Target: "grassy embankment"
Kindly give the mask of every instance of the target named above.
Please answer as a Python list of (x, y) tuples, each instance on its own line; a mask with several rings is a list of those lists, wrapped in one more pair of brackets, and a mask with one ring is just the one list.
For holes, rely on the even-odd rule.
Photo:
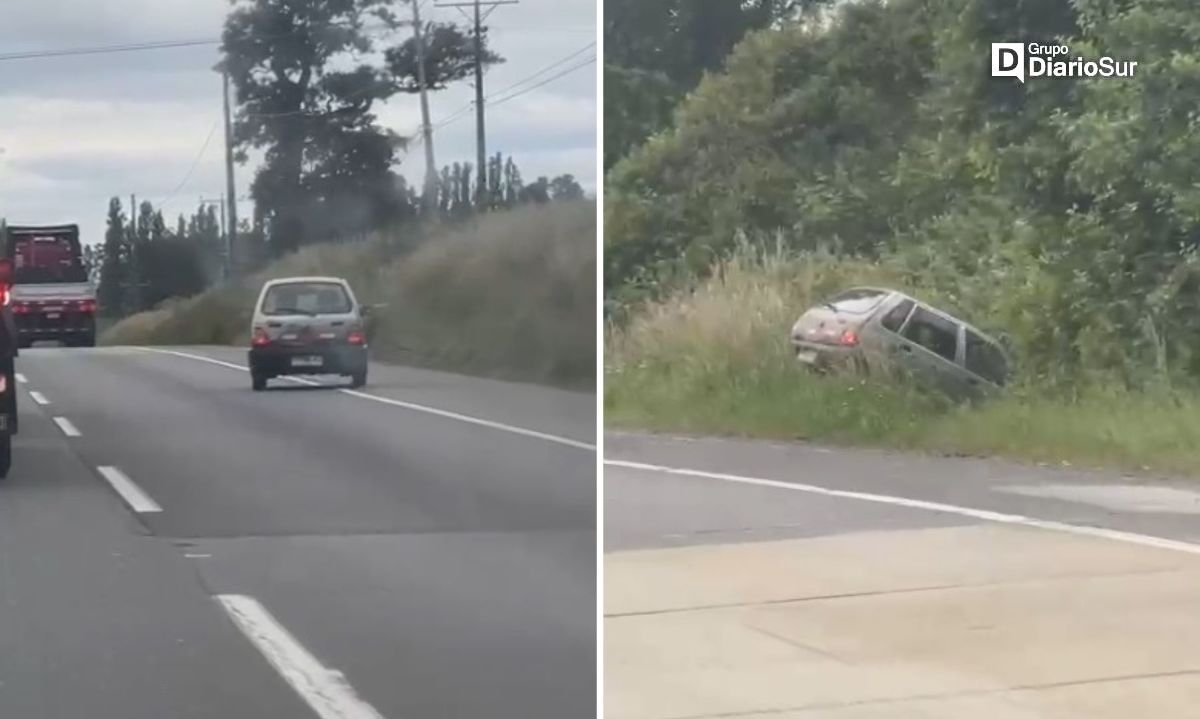
[[(841, 287), (856, 284), (903, 286), (900, 275), (884, 266), (859, 262), (742, 255), (694, 290), (642, 309), (624, 326), (606, 331), (605, 413), (609, 427), (871, 445), (952, 454), (995, 455), (1040, 462), (1200, 475), (1200, 394), (1167, 385), (1128, 391), (1110, 383), (1094, 383), (1066, 394), (1025, 378), (1002, 400), (976, 407), (957, 407), (903, 387), (849, 377), (817, 378), (804, 371), (793, 358), (788, 341), (789, 327), (803, 309)], [(924, 296), (919, 288), (905, 288)]]
[(374, 358), (446, 370), (587, 389), (595, 386), (595, 203), (581, 202), (527, 208), (484, 216), (477, 222), (426, 230), (422, 242), (387, 235), (361, 244), (312, 246), (281, 259), (241, 282), (215, 287), (196, 297), (171, 301), (154, 310), (126, 318), (104, 333), (101, 340), (106, 345), (245, 344), (248, 340), (251, 306), (264, 280), (299, 275), (330, 275), (348, 278), (362, 302), (387, 305), (375, 314), (370, 330)]

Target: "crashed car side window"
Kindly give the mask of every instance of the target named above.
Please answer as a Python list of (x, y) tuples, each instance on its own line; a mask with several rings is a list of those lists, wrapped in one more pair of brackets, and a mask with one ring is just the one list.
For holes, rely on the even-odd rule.
[(958, 325), (928, 311), (918, 306), (904, 330), (903, 337), (931, 351), (949, 361), (954, 362), (956, 358)]
[(968, 330), (966, 340), (965, 362), (967, 370), (997, 385), (1004, 386), (1007, 374), (1007, 363), (1003, 354), (998, 347), (975, 333)]
[(885, 315), (881, 322), (882, 326), (891, 332), (898, 333), (911, 311), (915, 303), (910, 300), (904, 300)]

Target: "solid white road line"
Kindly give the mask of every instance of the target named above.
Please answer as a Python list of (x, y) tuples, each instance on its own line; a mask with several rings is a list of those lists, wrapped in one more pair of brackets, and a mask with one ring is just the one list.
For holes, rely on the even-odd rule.
[(39, 405), (45, 406), (50, 404), (49, 400), (40, 392), (34, 391), (30, 391), (29, 394), (33, 401)]
[(241, 631), (256, 647), (279, 674), (285, 679), (322, 719), (382, 719), (381, 715), (371, 706), (358, 697), (353, 688), (341, 673), (325, 667), (313, 656), (254, 598), (240, 595), (218, 595), (216, 598)]
[(67, 437), (81, 437), (82, 433), (75, 427), (71, 421), (63, 417), (54, 417), (53, 420)]
[(695, 478), (766, 487), (890, 505), (957, 515), (985, 521), (1035, 528), (1117, 541), (1179, 552), (1200, 555), (1200, 544), (1092, 526), (1070, 524), (1054, 521), (901, 497), (835, 489), (783, 481), (617, 460), (605, 460), (604, 465)]
[(15, 376), (19, 384), (27, 384), (27, 378), (23, 374), (19, 373), (15, 373)]
[(161, 512), (162, 508), (152, 499), (135, 483), (126, 475), (117, 468), (110, 466), (100, 466), (97, 470), (109, 483), (134, 511), (140, 513), (154, 513)]
[[(358, 398), (477, 425), (590, 451), (597, 450), (594, 444), (506, 424), (421, 405), (388, 398), (348, 389), (339, 389), (341, 393)], [(245, 372), (250, 370), (246, 367), (200, 355), (177, 351), (154, 348), (137, 348), (145, 351), (176, 356)], [(284, 377), (290, 381), (309, 386), (325, 386), (318, 382), (297, 377)]]

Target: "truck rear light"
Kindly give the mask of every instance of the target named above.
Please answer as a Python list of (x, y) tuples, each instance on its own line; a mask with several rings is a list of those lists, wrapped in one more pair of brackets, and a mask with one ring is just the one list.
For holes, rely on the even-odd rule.
[(269, 336), (265, 329), (258, 327), (254, 329), (252, 337), (252, 346), (257, 347), (263, 347), (269, 345), (271, 341)]
[(347, 342), (352, 345), (364, 345), (366, 340), (365, 335), (362, 331), (356, 331), (358, 330), (350, 332), (347, 336)]

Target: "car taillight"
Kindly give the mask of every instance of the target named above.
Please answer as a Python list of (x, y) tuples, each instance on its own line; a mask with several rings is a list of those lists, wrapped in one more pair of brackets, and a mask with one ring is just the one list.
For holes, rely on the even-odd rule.
[(252, 337), (252, 346), (259, 347), (269, 345), (271, 341), (269, 336), (265, 329), (259, 327), (254, 329)]
[(842, 334), (839, 341), (842, 346), (857, 346), (859, 343), (859, 338), (857, 333), (853, 330), (846, 329)]
[(347, 336), (347, 342), (352, 345), (364, 345), (366, 340), (364, 333), (360, 331), (352, 331)]
[(97, 302), (93, 300), (82, 300), (77, 305), (79, 311), (86, 313), (94, 313), (97, 309)]
[(26, 314), (32, 311), (32, 307), (28, 303), (20, 302), (13, 302), (12, 307), (14, 314)]

